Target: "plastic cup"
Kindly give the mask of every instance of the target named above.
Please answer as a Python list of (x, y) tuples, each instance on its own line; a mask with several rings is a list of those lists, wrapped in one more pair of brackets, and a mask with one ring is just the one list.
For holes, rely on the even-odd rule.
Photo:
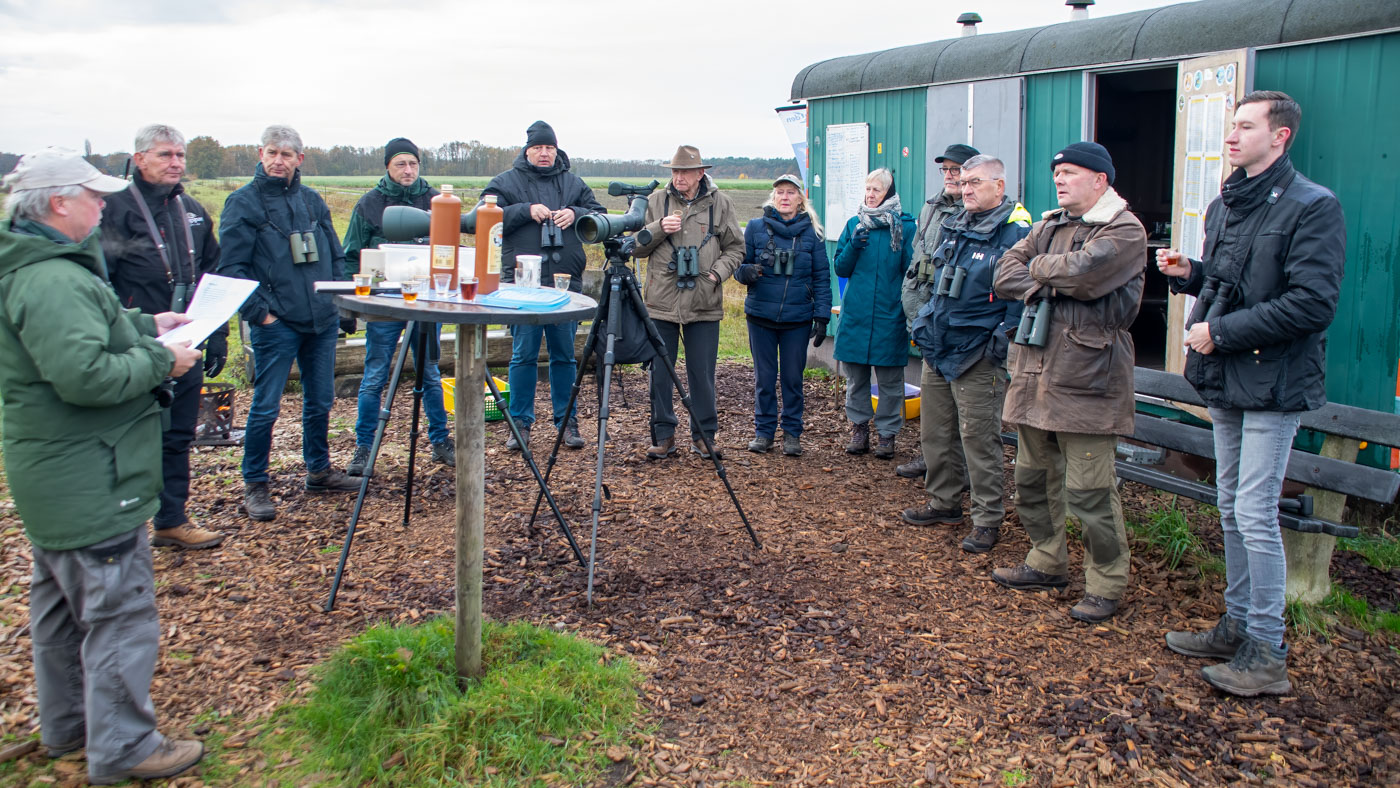
[(448, 297), (451, 293), (451, 284), (452, 274), (448, 273), (433, 274), (433, 291), (435, 296), (442, 297)]
[(571, 279), (571, 275), (566, 273), (558, 273), (553, 275), (553, 287), (560, 290), (568, 290), (570, 287)]
[(404, 301), (408, 303), (412, 303), (416, 301), (419, 295), (427, 291), (427, 281), (424, 279), (415, 278), (403, 282), (401, 290)]
[(358, 274), (353, 277), (356, 296), (365, 297), (370, 295), (373, 282), (373, 275), (369, 274)]
[(474, 301), (476, 297), (478, 288), (478, 279), (475, 277), (463, 277), (459, 279), (459, 283), (461, 298), (468, 301)]

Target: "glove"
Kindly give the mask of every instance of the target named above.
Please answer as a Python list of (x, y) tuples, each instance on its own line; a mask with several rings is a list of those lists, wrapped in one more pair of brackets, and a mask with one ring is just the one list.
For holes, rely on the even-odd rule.
[(203, 362), (203, 373), (205, 378), (214, 378), (218, 376), (226, 364), (227, 356), (227, 340), (225, 336), (215, 334), (206, 341)]
[(356, 318), (352, 317), (344, 317), (339, 320), (339, 325), (341, 333), (346, 335), (355, 333), (358, 327)]
[(860, 250), (865, 249), (869, 243), (869, 231), (862, 227), (858, 227), (853, 234), (850, 243), (853, 248)]
[(820, 347), (827, 338), (827, 329), (829, 321), (824, 319), (815, 319), (812, 324), (810, 335), (813, 341), (813, 347)]

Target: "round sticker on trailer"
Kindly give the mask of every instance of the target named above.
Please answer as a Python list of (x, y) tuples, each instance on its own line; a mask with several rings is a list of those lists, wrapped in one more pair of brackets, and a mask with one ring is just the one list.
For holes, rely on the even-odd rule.
[(1225, 96), (1225, 108), (1227, 112), (1232, 110), (1235, 104), (1235, 96), (1231, 93), (1227, 93)]
[(1183, 90), (1189, 92), (1192, 88), (1193, 81), (1191, 73), (1188, 72), (1184, 74), (1183, 81)]
[(1225, 79), (1227, 84), (1233, 84), (1235, 79), (1236, 69), (1236, 65), (1232, 63), (1225, 66)]
[(1215, 75), (1215, 80), (1217, 84), (1224, 85), (1225, 83), (1226, 74), (1225, 67), (1222, 66), (1217, 68)]
[(1200, 90), (1203, 85), (1204, 75), (1202, 71), (1199, 70), (1194, 73), (1193, 80), (1193, 89)]
[(1184, 97), (1178, 97), (1178, 112), (1182, 112), (1185, 108), (1186, 102)]
[(902, 148), (902, 156), (906, 158), (910, 155), (910, 148), (906, 146)]

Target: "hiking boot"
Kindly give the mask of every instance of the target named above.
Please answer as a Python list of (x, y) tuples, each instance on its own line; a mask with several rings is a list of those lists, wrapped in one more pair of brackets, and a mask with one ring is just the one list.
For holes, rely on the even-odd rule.
[(803, 451), (799, 435), (788, 433), (784, 433), (782, 444), (783, 455), (796, 457), (802, 455)]
[(961, 549), (968, 553), (979, 554), (988, 552), (997, 542), (999, 537), (999, 528), (976, 526), (972, 531), (961, 543)]
[(173, 528), (154, 529), (152, 543), (155, 547), (170, 546), (187, 549), (207, 549), (216, 547), (224, 540), (224, 535), (213, 531), (207, 530), (187, 522)]
[(1071, 618), (1088, 623), (1098, 623), (1109, 619), (1116, 613), (1118, 606), (1118, 601), (1087, 593), (1082, 600), (1070, 609), (1069, 614)]
[(927, 526), (941, 523), (952, 524), (961, 524), (963, 520), (963, 514), (961, 509), (950, 509), (946, 510), (934, 508), (930, 502), (920, 506), (906, 509), (902, 511), (901, 518), (907, 523), (918, 526)]
[(869, 423), (852, 424), (852, 431), (850, 440), (846, 448), (847, 454), (864, 454), (868, 452), (870, 447), (870, 432)]
[(1247, 629), (1244, 622), (1238, 622), (1224, 613), (1214, 628), (1205, 632), (1194, 632), (1174, 631), (1166, 633), (1165, 640), (1168, 647), (1174, 652), (1188, 656), (1229, 660), (1233, 658), (1240, 646), (1247, 638)]
[(257, 521), (271, 521), (276, 515), (276, 509), (270, 498), (267, 482), (252, 482), (245, 484), (244, 510), (251, 519)]
[(993, 580), (1002, 585), (1017, 590), (1056, 590), (1066, 588), (1069, 582), (1066, 574), (1054, 575), (1042, 572), (1024, 564), (1014, 568), (997, 568), (992, 573)]
[(431, 461), (455, 468), (455, 443), (449, 440), (433, 443), (431, 445)]
[(567, 424), (565, 428), (563, 443), (567, 448), (574, 449), (582, 449), (585, 445), (585, 440), (581, 437), (578, 425), (576, 420), (570, 420)]
[(331, 467), (318, 472), (309, 472), (305, 478), (305, 487), (306, 491), (323, 492), (351, 492), (358, 491), (361, 486), (361, 478), (350, 476)]
[(673, 455), (678, 451), (675, 445), (674, 437), (670, 436), (659, 441), (655, 444), (649, 447), (646, 453), (647, 459), (654, 460), (664, 459)]
[(523, 444), (528, 444), (530, 435), (530, 427), (518, 427), (520, 438), (518, 442), (513, 432), (508, 439), (505, 446), (507, 450), (516, 451), (520, 451)]
[(346, 473), (352, 476), (363, 477), (366, 473), (369, 464), (370, 456), (370, 447), (357, 445), (353, 455), (352, 459), (346, 468)]
[(1245, 635), (1234, 657), (1227, 663), (1209, 666), (1202, 669), (1202, 675), (1209, 684), (1230, 694), (1243, 697), (1254, 697), (1262, 694), (1281, 695), (1289, 693), (1292, 689), (1286, 671), (1287, 647), (1276, 647)]
[[(699, 455), (702, 460), (707, 460), (711, 459), (710, 453), (706, 451), (704, 442), (695, 439), (692, 444), (692, 450)], [(711, 443), (714, 448), (714, 456), (720, 460), (724, 459), (724, 454), (722, 449), (716, 445), (712, 438)]]
[(55, 759), (60, 758), (70, 753), (75, 752), (85, 747), (85, 735), (81, 734), (73, 739), (62, 743), (45, 745), (46, 752), (46, 756), (51, 759)]
[(166, 738), (149, 757), (132, 767), (115, 773), (104, 775), (89, 774), (89, 783), (97, 785), (108, 785), (117, 784), (129, 780), (145, 780), (175, 776), (194, 766), (203, 757), (204, 749), (202, 742), (195, 740), (177, 741)]
[(775, 440), (770, 436), (760, 436), (756, 435), (755, 438), (748, 443), (747, 450), (756, 453), (766, 453), (772, 449)]
[(879, 435), (876, 447), (873, 453), (876, 458), (885, 459), (892, 459), (895, 455), (895, 435), (886, 436), (884, 435)]
[(927, 466), (923, 456), (919, 455), (908, 463), (901, 464), (896, 467), (895, 471), (897, 475), (904, 478), (921, 479), (925, 477), (927, 470)]

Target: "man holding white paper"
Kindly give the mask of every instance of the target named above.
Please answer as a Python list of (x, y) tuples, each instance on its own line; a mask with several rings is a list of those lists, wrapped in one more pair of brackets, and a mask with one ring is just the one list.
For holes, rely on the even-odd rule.
[[(201, 275), (211, 272), (219, 265), (220, 251), (207, 210), (183, 192), (181, 181), (186, 169), (185, 139), (180, 132), (166, 125), (149, 125), (137, 131), (133, 159), (136, 168), (131, 187), (110, 196), (101, 220), (101, 241), (109, 279), (123, 306), (147, 313), (186, 312)], [(203, 364), (174, 379), (174, 391), (162, 440), (163, 486), (160, 509), (155, 516), (153, 544), (199, 550), (219, 546), (224, 536), (191, 523), (186, 514), (190, 475), (188, 450), (195, 435), (203, 380), (218, 375), (227, 361), (227, 321), (208, 337)]]

